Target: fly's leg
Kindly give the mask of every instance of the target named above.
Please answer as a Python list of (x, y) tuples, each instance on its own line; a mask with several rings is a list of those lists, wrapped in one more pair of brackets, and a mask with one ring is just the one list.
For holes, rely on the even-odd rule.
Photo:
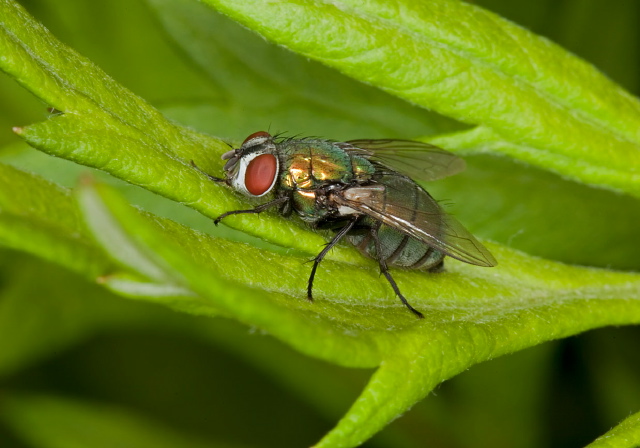
[(397, 296), (398, 296), (404, 305), (415, 315), (419, 318), (424, 318), (423, 314), (411, 306), (403, 295), (400, 291), (395, 281), (389, 272), (388, 267), (385, 260), (381, 258), (381, 245), (378, 233), (378, 227), (371, 227), (371, 234), (374, 240), (376, 249), (376, 257), (380, 267), (381, 272), (386, 278), (392, 287)]
[(271, 207), (282, 204), (289, 200), (289, 197), (282, 197), (258, 206), (252, 209), (244, 210), (240, 210), (230, 211), (223, 214), (219, 216), (214, 220), (214, 224), (218, 225), (221, 220), (228, 216), (236, 214), (246, 214), (244, 213), (255, 214), (260, 213)]
[(201, 173), (205, 175), (211, 180), (215, 182), (224, 183), (226, 183), (226, 179), (213, 176), (205, 172), (197, 166), (193, 160), (190, 160), (190, 162), (191, 166), (198, 170)]
[(314, 263), (311, 272), (308, 282), (307, 293), (307, 298), (309, 301), (313, 301), (312, 291), (315, 274), (318, 266), (323, 259), (330, 250), (353, 228), (359, 217), (358, 215), (354, 215), (351, 221), (336, 233), (332, 239), (325, 247), (313, 260)]
[[(259, 213), (273, 206), (282, 204), (290, 199), (287, 197), (282, 197), (269, 202), (258, 206), (252, 209), (246, 210), (239, 210), (227, 212), (219, 216), (214, 220), (214, 224), (217, 226), (222, 219), (230, 215), (236, 214), (251, 213)], [(219, 178), (211, 175), (205, 172), (198, 167), (193, 160), (190, 160), (190, 164), (196, 169), (206, 176), (211, 180), (215, 182), (222, 183), (226, 183), (227, 179), (223, 178)]]

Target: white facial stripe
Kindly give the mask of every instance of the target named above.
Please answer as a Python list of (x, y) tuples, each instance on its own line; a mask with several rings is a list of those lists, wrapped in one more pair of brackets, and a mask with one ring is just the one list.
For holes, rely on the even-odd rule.
[(246, 142), (242, 145), (243, 148), (247, 148), (253, 146), (260, 145), (264, 143), (268, 140), (268, 137), (264, 136), (257, 136)]
[(276, 172), (269, 188), (263, 193), (259, 195), (252, 195), (247, 189), (245, 183), (245, 177), (247, 168), (250, 162), (258, 156), (267, 153), (255, 152), (242, 157), (238, 162), (239, 167), (235, 177), (231, 179), (232, 186), (238, 191), (245, 195), (253, 197), (260, 197), (269, 193), (273, 188), (278, 177), (279, 169), (279, 162), (278, 157), (274, 156), (276, 160)]

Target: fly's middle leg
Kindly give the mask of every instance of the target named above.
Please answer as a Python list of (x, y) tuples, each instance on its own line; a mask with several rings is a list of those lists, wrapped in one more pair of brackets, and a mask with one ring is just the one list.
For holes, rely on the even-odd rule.
[(313, 283), (316, 271), (318, 266), (323, 259), (330, 250), (352, 229), (358, 220), (359, 216), (356, 215), (341, 229), (337, 232), (331, 240), (317, 256), (313, 260), (314, 263), (311, 272), (310, 276), (308, 280), (307, 291), (307, 298), (309, 301), (313, 301), (313, 297), (312, 293)]
[(415, 315), (419, 318), (424, 318), (423, 314), (411, 306), (399, 289), (399, 288), (390, 273), (386, 261), (382, 257), (381, 245), (378, 233), (378, 226), (371, 227), (371, 235), (374, 239), (376, 251), (376, 258), (379, 264), (381, 272), (386, 278), (392, 287), (397, 296), (398, 296), (404, 305)]

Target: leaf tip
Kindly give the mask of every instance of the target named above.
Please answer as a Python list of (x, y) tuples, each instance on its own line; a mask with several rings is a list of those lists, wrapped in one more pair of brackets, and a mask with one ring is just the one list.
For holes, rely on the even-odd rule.
[(12, 131), (16, 134), (21, 136), (22, 134), (23, 136), (24, 130), (26, 128), (22, 127), (16, 126), (12, 128)]

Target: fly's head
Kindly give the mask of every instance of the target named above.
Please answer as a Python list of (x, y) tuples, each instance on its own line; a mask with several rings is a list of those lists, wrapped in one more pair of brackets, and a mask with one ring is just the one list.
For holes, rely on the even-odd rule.
[(275, 186), (279, 171), (279, 160), (276, 153), (277, 148), (273, 136), (263, 130), (249, 135), (239, 148), (229, 151), (222, 155), (222, 159), (227, 161), (224, 167), (227, 183), (236, 190), (250, 197), (260, 197), (269, 193)]

